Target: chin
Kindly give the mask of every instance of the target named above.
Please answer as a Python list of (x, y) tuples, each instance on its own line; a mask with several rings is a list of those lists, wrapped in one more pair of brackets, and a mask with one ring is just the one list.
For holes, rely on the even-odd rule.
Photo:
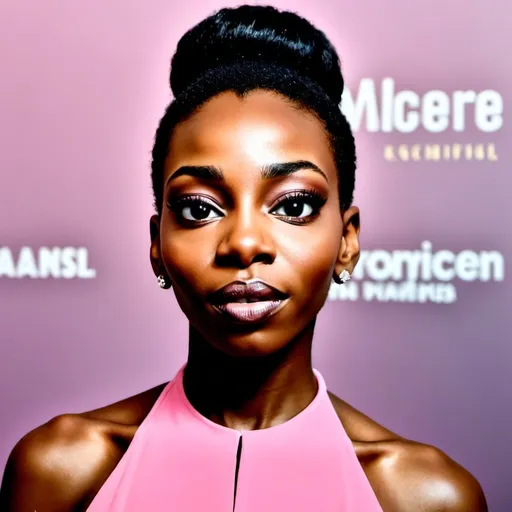
[(269, 343), (269, 339), (273, 338), (260, 332), (252, 332), (252, 333), (232, 335), (224, 337), (222, 344), (214, 343), (217, 348), (228, 355), (235, 357), (262, 357), (269, 356), (278, 352), (286, 346), (287, 342), (280, 343), (275, 341)]

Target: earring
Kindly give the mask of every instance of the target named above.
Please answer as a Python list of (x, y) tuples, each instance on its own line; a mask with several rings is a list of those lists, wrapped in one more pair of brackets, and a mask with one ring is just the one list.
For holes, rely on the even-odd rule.
[(350, 280), (351, 279), (351, 275), (346, 269), (342, 271), (339, 276), (340, 283), (343, 284)]
[(167, 286), (167, 283), (165, 278), (161, 273), (157, 278), (158, 285), (163, 289), (164, 288)]

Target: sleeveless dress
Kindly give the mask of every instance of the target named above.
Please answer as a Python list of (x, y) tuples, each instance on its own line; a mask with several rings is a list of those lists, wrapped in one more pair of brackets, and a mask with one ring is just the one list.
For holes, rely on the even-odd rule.
[(314, 370), (318, 383), (318, 392), (314, 399), (302, 412), (282, 424), (265, 429), (241, 432), (212, 422), (195, 410), (186, 397), (183, 385), (184, 366), (165, 388), (140, 426), (126, 452), (88, 508), (88, 512), (381, 512), (380, 506), (330, 400), (325, 383), (320, 373)]

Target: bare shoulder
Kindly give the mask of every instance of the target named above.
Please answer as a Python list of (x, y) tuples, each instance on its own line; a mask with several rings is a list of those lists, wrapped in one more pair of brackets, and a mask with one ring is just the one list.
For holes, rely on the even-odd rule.
[(420, 512), (487, 512), (486, 500), (480, 484), (470, 473), (438, 448), (408, 440), (396, 434), (377, 423), (336, 396), (331, 395), (332, 402), (349, 437), (352, 441), (357, 456), (384, 511), (403, 512), (414, 510)]
[(103, 408), (79, 414), (64, 414), (53, 419), (25, 435), (16, 445), (10, 454), (5, 470), (0, 493), (0, 510), (8, 512), (26, 511), (55, 512), (85, 509), (118, 463), (132, 439), (138, 427), (151, 408), (164, 386), (162, 385), (145, 392)]
[(368, 468), (367, 475), (382, 503), (387, 504), (390, 510), (399, 511), (415, 510), (429, 512), (487, 512), (486, 501), (481, 487), (475, 478), (466, 470), (440, 450), (432, 446), (406, 440), (377, 443), (381, 446), (365, 446), (362, 451), (378, 453), (372, 466)]

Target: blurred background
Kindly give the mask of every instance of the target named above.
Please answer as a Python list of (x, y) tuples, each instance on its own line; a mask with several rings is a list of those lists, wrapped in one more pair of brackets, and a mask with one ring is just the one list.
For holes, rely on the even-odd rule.
[[(510, 186), (511, 131), (506, 114), (512, 99), (511, 37), (509, 27), (512, 5), (501, 1), (466, 0), (390, 1), (273, 0), (272, 5), (298, 12), (324, 30), (339, 51), (347, 86), (341, 105), (356, 132), (358, 163), (356, 202), (362, 211), (362, 260), (353, 280), (343, 288), (334, 285), (318, 323), (313, 360), (333, 392), (400, 435), (438, 446), (468, 469), (481, 481), (492, 512), (511, 511), (512, 403), (511, 287), (506, 265), (512, 255)], [(149, 218), (152, 212), (149, 164), (154, 132), (170, 97), (168, 78), (170, 58), (181, 35), (196, 22), (221, 7), (239, 5), (233, 1), (93, 0), (0, 0), (0, 475), (13, 444), (27, 432), (56, 415), (102, 406), (171, 379), (186, 357), (187, 324), (172, 294), (160, 291), (149, 264)]]

